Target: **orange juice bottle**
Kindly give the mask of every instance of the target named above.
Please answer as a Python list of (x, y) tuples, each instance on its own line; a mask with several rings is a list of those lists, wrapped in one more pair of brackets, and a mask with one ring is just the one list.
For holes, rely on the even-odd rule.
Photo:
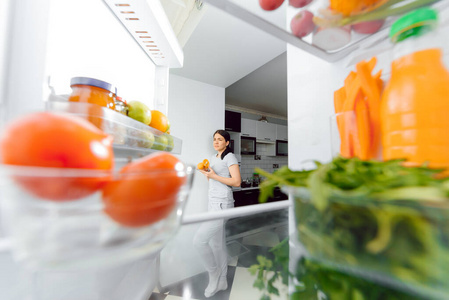
[(423, 8), (410, 12), (399, 19), (392, 25), (390, 36), (395, 44), (394, 49), (394, 59), (391, 66), (391, 77), (382, 95), (381, 108), (381, 120), (383, 155), (383, 160), (398, 159), (406, 159), (405, 165), (416, 166), (426, 163), (433, 168), (449, 168), (449, 73), (442, 61), (442, 51), (438, 45), (438, 39), (436, 30), (438, 16), (435, 10), (428, 8)]

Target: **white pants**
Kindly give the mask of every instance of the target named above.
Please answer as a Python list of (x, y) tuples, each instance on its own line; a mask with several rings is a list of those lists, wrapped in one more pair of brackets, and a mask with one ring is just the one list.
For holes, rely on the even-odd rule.
[[(193, 243), (203, 260), (203, 264), (208, 272), (214, 272), (219, 269), (221, 276), (226, 276), (227, 272), (227, 253), (225, 231), (224, 229), (226, 221), (225, 219), (219, 219), (202, 223), (199, 228), (194, 237)], [(234, 203), (229, 203), (209, 202), (208, 211), (217, 211), (234, 207)]]

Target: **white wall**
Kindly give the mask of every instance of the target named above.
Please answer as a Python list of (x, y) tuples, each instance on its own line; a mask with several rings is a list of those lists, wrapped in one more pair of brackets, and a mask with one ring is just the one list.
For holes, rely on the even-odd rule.
[[(171, 134), (183, 140), (182, 152), (179, 157), (186, 163), (194, 165), (206, 158), (209, 159), (215, 153), (212, 144), (214, 131), (218, 129), (223, 129), (224, 125), (225, 95), (225, 89), (181, 77), (176, 75), (170, 75), (169, 86), (168, 116), (171, 120)], [(161, 252), (160, 279), (160, 285), (166, 286), (197, 274), (205, 270), (200, 261), (201, 259), (193, 247), (192, 240), (199, 224), (194, 224), (181, 227), (178, 233)], [(191, 192), (187, 202), (185, 214), (199, 213), (207, 210), (207, 199), (208, 184), (207, 180), (201, 173), (196, 172)]]
[(331, 157), (330, 146), (330, 126), (329, 117), (334, 112), (333, 99), (333, 92), (342, 84), (346, 73), (344, 68), (338, 64), (331, 64), (326, 62), (288, 44), (287, 50), (288, 76), (288, 111), (289, 167), (293, 169), (309, 168), (310, 164), (305, 162), (310, 160), (329, 161)]

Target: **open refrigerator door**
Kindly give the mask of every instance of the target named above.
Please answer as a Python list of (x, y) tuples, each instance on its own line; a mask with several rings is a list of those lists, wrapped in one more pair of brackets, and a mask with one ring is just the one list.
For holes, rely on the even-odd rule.
[[(131, 117), (129, 104), (126, 112), (89, 102), (73, 101), (74, 88), (70, 92), (71, 78), (83, 78), (90, 90), (99, 89), (98, 84), (121, 82), (122, 95), (131, 100), (139, 100), (154, 111), (167, 115), (169, 68), (183, 67), (183, 52), (159, 1), (51, 1), (2, 1), (2, 28), (0, 37), (2, 42), (1, 63), (1, 121), (2, 128), (1, 203), (1, 251), (2, 277), (0, 297), (6, 299), (147, 299), (156, 285), (159, 252), (178, 229), (193, 179), (193, 168), (176, 158), (182, 151), (182, 140), (170, 134), (168, 127), (157, 127)], [(103, 170), (87, 167), (49, 167), (45, 165), (22, 163), (8, 163), (7, 153), (28, 151), (28, 155), (19, 154), (22, 158), (31, 157), (45, 147), (48, 153), (66, 144), (67, 159), (80, 159), (79, 154), (91, 151), (110, 161), (109, 167)], [(123, 168), (151, 155), (170, 158), (174, 162), (172, 170), (134, 170), (128, 179)], [(51, 139), (35, 137), (40, 141), (32, 145), (28, 143), (33, 135), (47, 125), (63, 132), (67, 126), (79, 126), (82, 122), (87, 126)], [(85, 129), (107, 135), (111, 142), (106, 148), (92, 140), (90, 146), (72, 140)], [(19, 137), (6, 136), (12, 122), (20, 127), (39, 116), (35, 127), (22, 130), (22, 147), (18, 146)], [(121, 201), (127, 199), (147, 202), (151, 197), (159, 199), (152, 205), (136, 209)], [(156, 183), (168, 182), (168, 176), (177, 182), (176, 186), (165, 186), (168, 197), (161, 195), (162, 186)], [(117, 100), (119, 87), (106, 92), (108, 99)], [(129, 192), (139, 192), (138, 181), (150, 192), (139, 196)], [(159, 218), (153, 214), (157, 211), (162, 212)], [(50, 124), (57, 119), (64, 122)]]

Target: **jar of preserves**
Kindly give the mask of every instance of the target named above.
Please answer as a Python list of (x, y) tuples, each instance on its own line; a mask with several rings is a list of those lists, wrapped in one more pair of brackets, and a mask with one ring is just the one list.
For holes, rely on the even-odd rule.
[(69, 101), (74, 102), (81, 102), (95, 104), (115, 110), (115, 101), (117, 90), (112, 84), (97, 79), (86, 77), (73, 77), (71, 81), (70, 85), (72, 89), (72, 93), (69, 98)]
[(115, 110), (120, 113), (127, 116), (128, 108), (128, 106), (125, 100), (124, 101), (121, 97), (117, 96), (115, 99)]

